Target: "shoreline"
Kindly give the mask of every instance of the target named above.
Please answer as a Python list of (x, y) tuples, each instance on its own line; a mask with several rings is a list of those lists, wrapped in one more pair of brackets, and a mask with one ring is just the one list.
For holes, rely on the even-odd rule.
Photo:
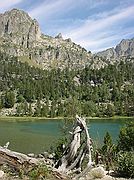
[[(10, 121), (14, 122), (19, 121), (31, 121), (46, 120), (58, 120), (69, 119), (73, 119), (73, 117), (56, 117), (52, 118), (46, 117), (35, 117), (27, 116), (29, 117), (23, 116), (25, 117), (21, 116), (23, 117), (9, 116), (0, 116), (0, 121)], [(84, 117), (88, 120), (111, 120), (122, 119), (126, 120), (124, 119), (134, 119), (134, 118), (132, 115), (131, 117), (125, 116), (115, 116), (111, 117)]]

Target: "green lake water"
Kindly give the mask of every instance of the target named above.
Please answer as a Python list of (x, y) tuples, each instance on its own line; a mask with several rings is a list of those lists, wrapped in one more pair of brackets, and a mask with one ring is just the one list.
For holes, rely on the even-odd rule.
[[(9, 121), (0, 121), (0, 144), (1, 146), (5, 145), (8, 140), (10, 143), (9, 148), (13, 150), (25, 153), (31, 153), (29, 152), (40, 153), (46, 151), (52, 146), (54, 145), (59, 138), (63, 136), (61, 132), (61, 128), (63, 124), (63, 120), (38, 120), (36, 121), (17, 121), (13, 122)], [(112, 135), (114, 143), (115, 142), (116, 142), (119, 132), (120, 128), (125, 124), (125, 121), (129, 121), (127, 119), (123, 120), (119, 119), (113, 120), (102, 120), (98, 119), (100, 120), (89, 120), (88, 122), (89, 132), (91, 137), (97, 145), (98, 145), (102, 144), (104, 135), (107, 131)]]

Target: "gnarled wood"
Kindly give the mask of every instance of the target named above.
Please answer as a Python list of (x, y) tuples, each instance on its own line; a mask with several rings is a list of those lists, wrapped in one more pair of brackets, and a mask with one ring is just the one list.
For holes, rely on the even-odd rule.
[(20, 153), (12, 151), (4, 147), (1, 147), (0, 145), (0, 162), (1, 166), (3, 164), (7, 164), (11, 167), (16, 168), (14, 169), (18, 170), (24, 166), (30, 166), (30, 165), (34, 166), (38, 165), (38, 160), (34, 158), (28, 157), (27, 155)]
[[(91, 146), (92, 142), (91, 139), (89, 135), (88, 130), (85, 119), (80, 117), (77, 114), (76, 117), (76, 124), (73, 129), (72, 135), (72, 139), (71, 143), (67, 146), (66, 150), (63, 155), (63, 157), (59, 160), (58, 165), (58, 170), (64, 173), (68, 173), (71, 171), (69, 170), (77, 169), (81, 170), (81, 165), (83, 160), (87, 155), (88, 157), (88, 162), (87, 167), (90, 167), (92, 164), (91, 154), (92, 144)], [(82, 142), (82, 137), (85, 136), (85, 138)]]

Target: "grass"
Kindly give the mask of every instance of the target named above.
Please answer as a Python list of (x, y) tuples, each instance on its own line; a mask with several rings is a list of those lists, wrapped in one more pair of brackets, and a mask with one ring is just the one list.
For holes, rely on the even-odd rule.
[(113, 120), (118, 119), (134, 119), (134, 116), (128, 117), (130, 116), (114, 116), (112, 117), (86, 117), (86, 119), (95, 119), (99, 120), (100, 118), (100, 120), (103, 119), (101, 120), (105, 119), (109, 119)]
[(54, 119), (52, 120), (56, 119), (55, 120), (59, 119), (63, 119), (63, 117), (48, 118), (46, 117), (25, 117), (27, 116), (23, 117), (9, 116), (1, 116), (0, 119), (0, 121), (14, 121), (12, 122), (17, 121), (29, 121), (42, 120), (49, 120)]
[[(30, 117), (24, 116), (24, 117), (8, 116), (1, 116), (0, 119), (0, 121), (14, 121), (12, 122), (19, 121), (30, 121), (45, 120), (52, 120), (50, 119), (55, 120), (66, 119), (64, 118), (69, 119), (73, 119), (73, 116), (72, 118), (68, 117), (57, 117), (53, 118), (43, 117), (32, 117), (28, 116)], [(111, 117), (86, 117), (87, 120), (99, 120), (108, 119), (106, 120), (110, 119), (108, 120), (124, 119), (134, 119), (134, 117), (120, 116), (115, 116)]]

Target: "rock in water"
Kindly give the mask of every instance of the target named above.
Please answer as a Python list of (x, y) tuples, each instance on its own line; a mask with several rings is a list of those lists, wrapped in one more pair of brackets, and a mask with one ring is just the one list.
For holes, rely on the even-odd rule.
[(31, 157), (35, 157), (35, 154), (33, 153), (29, 153), (28, 156)]

